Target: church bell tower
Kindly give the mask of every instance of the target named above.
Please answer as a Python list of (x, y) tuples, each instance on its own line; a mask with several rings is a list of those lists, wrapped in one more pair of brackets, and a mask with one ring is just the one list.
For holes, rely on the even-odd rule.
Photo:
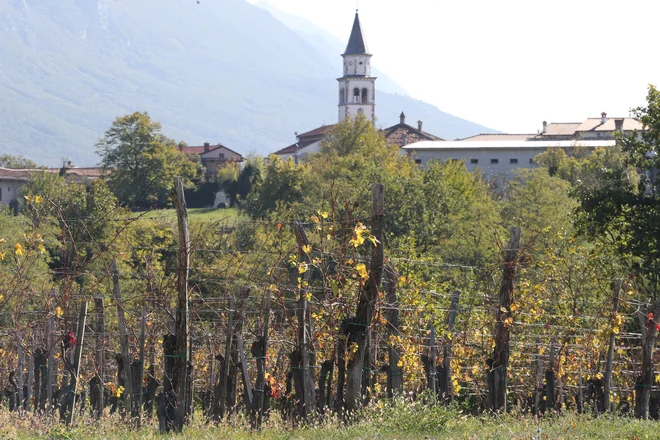
[(357, 10), (350, 37), (345, 51), (343, 55), (343, 76), (338, 78), (339, 86), (339, 121), (349, 118), (355, 118), (358, 114), (362, 114), (373, 123), (375, 119), (375, 77), (371, 77), (371, 68), (370, 64), (372, 55), (369, 53), (360, 22)]

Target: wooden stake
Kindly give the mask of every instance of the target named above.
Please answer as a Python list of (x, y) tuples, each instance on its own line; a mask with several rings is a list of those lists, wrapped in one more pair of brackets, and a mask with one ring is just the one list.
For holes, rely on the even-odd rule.
[[(612, 384), (613, 361), (615, 344), (615, 335), (614, 330), (610, 329), (609, 341), (604, 378), (604, 385), (603, 389), (604, 395), (604, 410), (607, 412), (612, 412), (612, 406), (610, 400)], [(616, 280), (613, 295), (613, 304), (610, 317), (611, 321), (611, 326), (615, 325), (614, 322), (618, 313), (620, 298), (620, 293), (624, 282), (620, 279)]]
[(543, 385), (543, 370), (541, 353), (541, 349), (540, 338), (536, 337), (537, 359), (537, 371), (535, 399), (535, 414), (537, 417), (541, 414), (540, 407), (541, 397)]
[(123, 371), (122, 372), (124, 378), (125, 396), (125, 408), (128, 412), (132, 407), (132, 400), (134, 397), (134, 392), (132, 388), (131, 369), (131, 361), (129, 353), (129, 342), (125, 319), (124, 309), (121, 303), (121, 294), (119, 282), (119, 273), (116, 259), (112, 260), (113, 295), (117, 306), (120, 340)]
[[(398, 336), (399, 332), (399, 311), (396, 291), (397, 275), (393, 267), (389, 266), (385, 274), (386, 284), (386, 300), (389, 307), (387, 318), (388, 323), (387, 330), (388, 337)], [(400, 357), (400, 347), (390, 342), (388, 350), (389, 363), (387, 389), (388, 397), (391, 398), (403, 392), (403, 384), (402, 370), (399, 365)]]
[(67, 425), (72, 425), (75, 413), (75, 403), (77, 388), (79, 380), (82, 355), (82, 351), (84, 343), (86, 319), (88, 307), (88, 302), (84, 301), (82, 304), (79, 316), (78, 325), (78, 335), (77, 343), (75, 348), (74, 363), (73, 365), (75, 374), (72, 377), (71, 389), (73, 393), (70, 410), (67, 416)]
[(242, 336), (240, 333), (236, 335), (236, 339), (240, 360), (241, 377), (243, 385), (244, 395), (246, 405), (249, 410), (253, 405), (253, 397), (252, 386), (248, 371), (248, 368)]
[(363, 363), (367, 344), (367, 333), (373, 319), (383, 272), (384, 256), (383, 248), (384, 206), (384, 188), (383, 184), (373, 183), (372, 190), (371, 232), (379, 244), (372, 247), (368, 275), (361, 293), (353, 322), (346, 326), (344, 335), (348, 336), (347, 348), (356, 343), (357, 349), (354, 356), (348, 363), (346, 370), (346, 382), (345, 403), (346, 409), (350, 412), (354, 412), (360, 407), (360, 399)]
[(233, 296), (229, 298), (227, 334), (226, 339), (224, 362), (222, 373), (222, 381), (220, 389), (219, 404), (219, 418), (224, 418), (226, 407), (226, 401), (228, 386), (227, 385), (229, 375), (230, 359), (231, 348), (232, 342), (234, 310), (234, 301)]
[(24, 396), (23, 392), (24, 382), (24, 362), (23, 339), (23, 332), (19, 330), (17, 333), (17, 375), (18, 395), (16, 408), (19, 413), (22, 412), (23, 406), (23, 400)]
[(47, 378), (46, 401), (45, 407), (51, 410), (53, 407), (52, 403), (53, 397), (53, 383), (54, 361), (54, 352), (55, 348), (54, 335), (55, 309), (54, 311), (56, 290), (52, 289), (50, 294), (49, 317), (47, 333), (48, 349), (48, 363)]
[(460, 294), (460, 290), (454, 290), (452, 294), (447, 324), (448, 324), (448, 332), (451, 338), (443, 347), (443, 366), (445, 374), (445, 383), (442, 388), (445, 395), (445, 401), (449, 403), (453, 402), (454, 397), (454, 393), (452, 384), (451, 363), (453, 339), (453, 333), (458, 309)]
[(435, 360), (436, 356), (435, 345), (435, 334), (436, 332), (434, 323), (432, 319), (429, 325), (430, 332), (429, 341), (429, 368), (428, 383), (428, 387), (431, 393), (432, 399), (432, 403), (436, 402), (437, 387), (436, 384), (436, 364)]
[(96, 337), (96, 356), (97, 378), (96, 384), (97, 388), (96, 392), (97, 396), (95, 401), (96, 405), (93, 409), (95, 413), (96, 418), (99, 419), (102, 417), (104, 408), (104, 351), (105, 331), (104, 308), (104, 297), (97, 297), (95, 300)]
[(252, 353), (256, 360), (257, 370), (257, 374), (255, 386), (254, 406), (256, 410), (256, 426), (260, 427), (263, 419), (266, 388), (265, 379), (265, 374), (267, 347), (269, 329), (269, 325), (271, 302), (271, 292), (269, 288), (266, 293), (264, 309), (263, 332), (261, 338), (254, 343)]
[(580, 414), (584, 413), (584, 404), (583, 383), (583, 378), (582, 367), (580, 364), (579, 371), (579, 383), (578, 402), (579, 412)]
[(295, 219), (293, 225), (297, 241), (299, 258), (301, 262), (307, 265), (307, 271), (304, 273), (302, 286), (299, 290), (298, 343), (298, 347), (301, 358), (301, 365), (303, 392), (303, 418), (316, 412), (315, 390), (314, 384), (310, 367), (310, 348), (308, 324), (308, 320), (309, 314), (307, 297), (309, 293), (308, 285), (311, 278), (311, 259), (308, 253), (304, 249), (310, 245), (302, 223)]
[(142, 418), (143, 387), (143, 383), (145, 359), (146, 322), (146, 308), (143, 304), (141, 319), (141, 328), (139, 344), (139, 353), (138, 378), (136, 381), (138, 387), (135, 399), (134, 407), (135, 409), (135, 416), (137, 419), (138, 426), (141, 426)]
[(188, 322), (189, 318), (188, 297), (188, 284), (190, 249), (190, 239), (188, 227), (188, 218), (182, 177), (175, 177), (175, 188), (176, 192), (175, 207), (177, 212), (179, 241), (177, 272), (177, 288), (178, 296), (176, 316), (176, 358), (174, 376), (174, 387), (176, 395), (176, 408), (175, 431), (181, 433), (185, 421), (186, 409), (186, 398), (189, 385), (187, 380), (188, 356), (189, 333)]
[(510, 230), (511, 236), (507, 246), (503, 253), (503, 262), (502, 279), (499, 294), (499, 306), (496, 313), (495, 332), (495, 346), (492, 359), (490, 359), (489, 396), (489, 401), (492, 405), (492, 410), (507, 412), (507, 373), (510, 350), (510, 328), (512, 321), (510, 308), (516, 274), (517, 262), (520, 245), (521, 230), (517, 226)]
[(28, 365), (27, 393), (24, 404), (24, 409), (28, 412), (31, 408), (31, 399), (33, 395), (34, 378), (34, 374), (35, 344), (35, 333), (36, 331), (33, 327), (32, 336), (32, 340), (31, 349), (29, 353), (27, 361)]
[(549, 409), (555, 409), (555, 377), (554, 373), (555, 355), (556, 338), (552, 336), (550, 344), (549, 364), (546, 370), (546, 385), (547, 389), (546, 408)]

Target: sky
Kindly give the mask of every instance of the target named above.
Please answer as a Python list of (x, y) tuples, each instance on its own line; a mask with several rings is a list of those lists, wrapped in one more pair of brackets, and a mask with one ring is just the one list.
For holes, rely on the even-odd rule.
[[(652, 0), (601, 1), (587, 0), (555, 0), (551, 2), (532, 0), (398, 0), (359, 0), (360, 18), (374, 65), (386, 73), (414, 97), (433, 104), (443, 111), (504, 132), (517, 133), (534, 133), (541, 128), (543, 122), (580, 122), (589, 117), (599, 117), (602, 111), (613, 117), (628, 116), (630, 108), (644, 105), (648, 84), (660, 85), (660, 58), (657, 54), (657, 17), (660, 12), (660, 2)], [(266, 0), (272, 5), (286, 12), (305, 18), (344, 41), (349, 37), (357, 0)], [(338, 57), (338, 71), (342, 61)]]

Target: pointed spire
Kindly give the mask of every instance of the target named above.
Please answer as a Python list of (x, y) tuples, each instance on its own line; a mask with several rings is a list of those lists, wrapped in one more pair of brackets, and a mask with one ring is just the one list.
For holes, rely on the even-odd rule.
[(366, 42), (361, 27), (359, 17), (357, 10), (356, 11), (355, 18), (352, 29), (350, 37), (344, 55), (368, 54), (368, 50)]

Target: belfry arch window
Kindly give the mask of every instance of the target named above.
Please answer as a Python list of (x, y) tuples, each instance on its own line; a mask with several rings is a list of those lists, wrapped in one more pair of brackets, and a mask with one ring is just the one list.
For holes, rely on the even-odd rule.
[(359, 102), (360, 96), (360, 90), (359, 88), (355, 88), (353, 91), (354, 102)]
[(339, 96), (340, 104), (344, 104), (344, 88), (342, 88), (341, 87)]
[(362, 91), (362, 103), (366, 104), (367, 102), (368, 104), (368, 90), (367, 88), (363, 88)]

